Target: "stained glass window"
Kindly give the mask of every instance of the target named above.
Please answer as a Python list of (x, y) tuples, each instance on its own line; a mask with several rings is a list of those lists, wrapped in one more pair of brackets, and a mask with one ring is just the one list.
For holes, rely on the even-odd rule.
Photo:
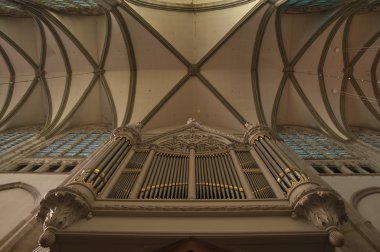
[(34, 3), (45, 7), (55, 11), (62, 12), (69, 14), (94, 15), (98, 15), (103, 13), (101, 9), (97, 4), (95, 0), (32, 0)]
[(380, 150), (380, 132), (372, 130), (366, 129), (353, 128), (354, 132), (360, 140), (376, 148), (379, 148)]
[(21, 9), (20, 6), (9, 1), (5, 0), (1, 0), (0, 3), (0, 15), (11, 16), (26, 17), (28, 16), (26, 12)]
[(33, 154), (33, 157), (63, 157), (72, 158), (76, 157), (83, 158), (88, 156), (100, 146), (109, 136), (110, 132), (102, 132), (98, 131), (94, 132), (88, 131), (77, 131), (73, 132), (70, 132), (62, 136), (51, 143), (49, 145), (42, 148)]
[(5, 152), (12, 149), (14, 147), (30, 139), (37, 133), (37, 129), (18, 129), (16, 130), (11, 130), (1, 133), (0, 134), (0, 153)]
[(281, 140), (287, 145), (291, 148), (302, 158), (308, 160), (332, 160), (349, 159), (353, 159), (356, 157), (354, 155), (337, 143), (336, 143), (327, 137), (315, 131), (310, 130), (306, 130), (299, 128), (283, 128), (278, 135)]

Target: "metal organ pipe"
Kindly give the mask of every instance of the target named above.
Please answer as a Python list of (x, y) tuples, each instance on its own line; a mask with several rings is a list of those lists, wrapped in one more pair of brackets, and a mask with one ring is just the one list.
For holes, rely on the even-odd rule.
[(138, 177), (131, 191), (130, 198), (132, 199), (136, 199), (138, 196), (142, 185), (147, 174), (149, 168), (154, 156), (155, 152), (155, 151), (153, 148), (149, 153), (149, 154), (146, 160)]

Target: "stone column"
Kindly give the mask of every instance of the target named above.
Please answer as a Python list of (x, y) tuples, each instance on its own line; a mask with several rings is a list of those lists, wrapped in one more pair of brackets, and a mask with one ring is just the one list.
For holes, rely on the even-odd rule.
[(322, 188), (317, 183), (313, 182), (296, 167), (292, 167), (289, 161), (290, 158), (283, 154), (276, 142), (276, 138), (272, 133), (270, 129), (261, 125), (253, 125), (247, 123), (244, 138), (247, 143), (252, 146), (252, 149), (257, 153), (256, 157), (259, 157), (266, 166), (272, 175), (286, 195), (292, 206), (296, 215), (306, 218), (310, 222), (319, 229), (326, 230), (329, 234), (329, 239), (331, 244), (338, 247), (343, 246), (344, 242), (344, 237), (338, 230), (342, 224), (346, 221), (346, 214), (343, 200), (333, 191), (329, 189)]

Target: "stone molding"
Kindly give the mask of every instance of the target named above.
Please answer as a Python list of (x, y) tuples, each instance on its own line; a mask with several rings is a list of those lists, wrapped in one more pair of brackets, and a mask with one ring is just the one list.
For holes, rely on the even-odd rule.
[(36, 205), (38, 202), (41, 198), (41, 195), (38, 189), (31, 185), (21, 182), (14, 182), (12, 183), (4, 184), (0, 185), (0, 191), (15, 189), (22, 189), (26, 191), (32, 195)]
[(123, 211), (130, 212), (128, 211), (140, 212), (144, 211), (161, 212), (179, 212), (183, 213), (202, 212), (229, 212), (227, 213), (236, 212), (261, 212), (260, 216), (261, 215), (265, 215), (266, 212), (283, 212), (291, 211), (291, 208), (289, 206), (281, 204), (277, 205), (264, 205), (266, 204), (258, 205), (228, 205), (228, 203), (222, 206), (198, 205), (196, 206), (192, 205), (192, 206), (184, 204), (179, 206), (171, 206), (163, 204), (141, 205), (136, 204), (132, 205), (109, 203), (99, 203), (91, 209), (94, 211), (107, 211), (112, 210), (119, 211)]
[(380, 195), (380, 187), (369, 187), (360, 190), (353, 194), (352, 198), (351, 196), (351, 201), (353, 206), (357, 211), (358, 209), (358, 207), (361, 200), (366, 197), (370, 195), (379, 193)]

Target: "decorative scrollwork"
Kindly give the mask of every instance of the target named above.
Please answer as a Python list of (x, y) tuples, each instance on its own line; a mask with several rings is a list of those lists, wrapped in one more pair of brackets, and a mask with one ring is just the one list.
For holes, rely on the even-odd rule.
[(161, 150), (180, 151), (187, 151), (191, 148), (193, 148), (197, 151), (209, 151), (222, 150), (226, 150), (228, 146), (228, 143), (223, 142), (215, 137), (205, 132), (203, 132), (195, 128), (192, 128), (181, 133), (171, 136), (167, 138), (163, 141), (158, 144), (158, 148)]

